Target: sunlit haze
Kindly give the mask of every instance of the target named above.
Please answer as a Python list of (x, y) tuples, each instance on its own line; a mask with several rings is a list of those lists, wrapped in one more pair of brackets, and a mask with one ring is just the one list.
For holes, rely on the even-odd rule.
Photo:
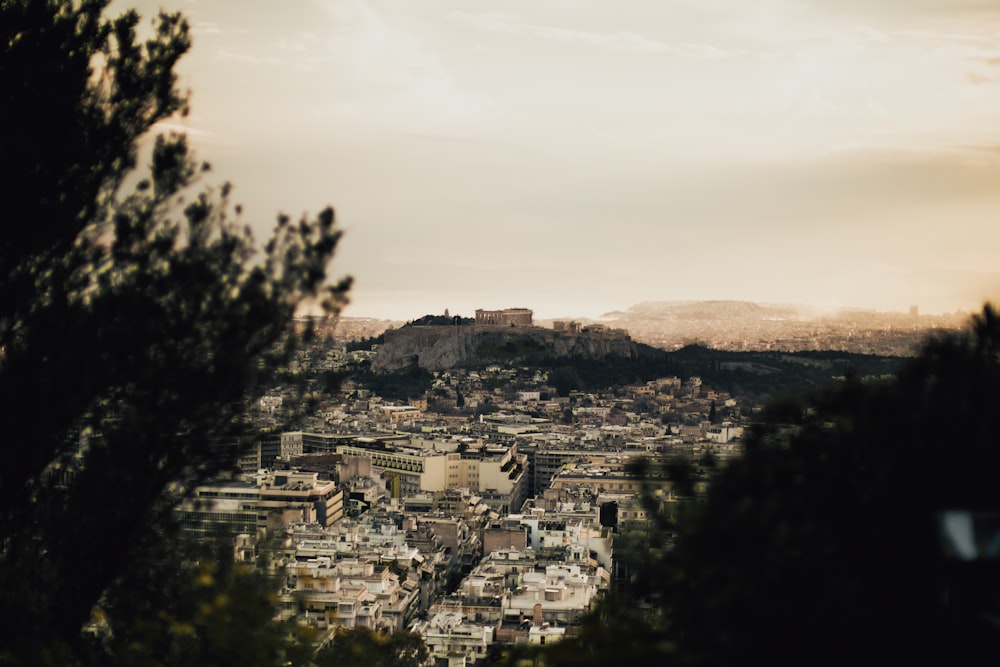
[(136, 3), (145, 19), (162, 7), (185, 12), (193, 27), (194, 47), (179, 67), (182, 86), (192, 90), (192, 114), (181, 121), (200, 155), (236, 186), (235, 197), (260, 239), (268, 235), (278, 211), (297, 216), (333, 204), (345, 234), (332, 273), (356, 277), (347, 315), (405, 319), (442, 311), (470, 315), (475, 308), (529, 307), (540, 317), (595, 316), (645, 300), (728, 299), (904, 310), (913, 303), (924, 313), (972, 309), (1000, 292), (1000, 3), (968, 0), (756, 0), (653, 0), (610, 3), (605, 0), (302, 0), (285, 3), (168, 0)]

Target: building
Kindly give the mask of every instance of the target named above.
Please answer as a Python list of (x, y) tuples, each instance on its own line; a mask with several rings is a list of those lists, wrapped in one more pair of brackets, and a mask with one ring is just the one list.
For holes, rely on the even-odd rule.
[(576, 564), (546, 566), (542, 569), (533, 569), (520, 575), (517, 588), (509, 588), (504, 592), (503, 609), (504, 617), (513, 620), (534, 619), (540, 615), (544, 621), (566, 625), (578, 622), (591, 608), (596, 603), (598, 591), (606, 586), (607, 574), (602, 569), (590, 574)]
[(511, 308), (499, 310), (489, 310), (477, 309), (475, 312), (475, 321), (476, 325), (502, 326), (521, 326), (528, 327), (532, 326), (533, 311), (526, 308)]
[[(531, 622), (570, 625), (579, 621), (596, 603), (598, 592), (607, 588), (611, 576), (604, 568), (587, 557), (585, 547), (548, 549), (552, 553), (547, 555), (532, 549), (524, 551), (503, 549), (491, 552), (467, 576), (453, 595), (441, 600), (431, 608), (431, 613), (452, 609), (461, 612), (468, 621), (520, 625)], [(564, 562), (561, 557), (571, 553), (581, 555), (575, 562)], [(516, 637), (505, 636), (502, 642), (517, 641)]]
[(256, 482), (260, 490), (260, 507), (265, 510), (280, 510), (290, 507), (312, 508), (315, 522), (322, 526), (327, 527), (332, 525), (344, 516), (344, 493), (333, 480), (321, 480), (318, 473), (291, 470), (265, 472), (257, 476)]
[(724, 422), (720, 425), (714, 425), (709, 428), (704, 437), (709, 441), (720, 444), (727, 444), (734, 440), (742, 437), (744, 430), (742, 426), (737, 426), (730, 422)]
[(430, 659), (436, 661), (448, 661), (448, 664), (460, 664), (467, 665), (474, 664), (485, 658), (488, 648), (495, 641), (495, 626), (488, 624), (478, 624), (466, 623), (461, 612), (449, 610), (436, 612), (429, 620), (416, 623), (412, 629), (422, 636), (430, 654)]
[(393, 497), (401, 498), (459, 488), (467, 488), (483, 496), (484, 501), (497, 511), (507, 512), (519, 509), (527, 494), (526, 456), (517, 454), (516, 446), (490, 445), (461, 452), (452, 449), (453, 443), (412, 438), (405, 442), (366, 441), (360, 438), (349, 444), (337, 445), (336, 451), (346, 457), (370, 457), (373, 472), (380, 474), (389, 484)]
[(337, 445), (337, 452), (347, 457), (369, 457), (374, 471), (380, 474), (389, 482), (393, 497), (397, 498), (429, 491), (442, 491), (452, 486), (460, 486), (456, 470), (462, 456), (457, 453), (422, 449), (415, 447), (397, 447), (380, 441), (370, 442), (359, 440), (354, 444)]
[(551, 447), (542, 447), (532, 452), (530, 464), (533, 480), (532, 490), (536, 496), (544, 492), (564, 467), (587, 463), (600, 463), (610, 460), (623, 458), (623, 454), (618, 451), (604, 449), (586, 450), (577, 448), (567, 449), (559, 449)]
[(204, 485), (196, 488), (191, 498), (181, 503), (176, 510), (182, 530), (195, 537), (234, 537), (241, 534), (257, 535), (262, 532), (270, 532), (287, 523), (299, 521), (330, 527), (344, 516), (344, 494), (334, 481), (319, 479), (319, 474), (294, 471), (265, 471), (258, 474), (253, 482), (224, 482)]
[[(374, 574), (371, 564), (345, 561), (337, 564), (322, 558), (311, 561), (290, 563), (288, 567), (285, 587), (278, 594), (279, 620), (296, 622), (299, 626), (309, 627), (319, 631), (319, 645), (328, 641), (336, 627), (354, 628), (361, 626), (373, 629), (382, 627), (390, 628), (383, 619), (383, 605), (376, 592), (369, 588), (369, 583), (381, 581)], [(352, 568), (354, 572), (347, 572), (344, 568)]]
[(191, 498), (182, 502), (175, 510), (181, 529), (187, 534), (196, 538), (229, 537), (233, 538), (241, 534), (256, 535), (267, 526), (267, 513), (259, 511), (260, 499), (260, 489), (253, 484), (232, 482), (205, 485), (195, 488)]

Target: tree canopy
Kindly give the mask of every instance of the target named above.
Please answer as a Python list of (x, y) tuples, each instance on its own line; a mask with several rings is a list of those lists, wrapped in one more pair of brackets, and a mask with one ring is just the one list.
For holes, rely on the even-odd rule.
[[(296, 222), (280, 215), (272, 238), (260, 249), (231, 200), (230, 185), (197, 186), (208, 165), (197, 163), (183, 135), (148, 136), (158, 121), (187, 111), (188, 95), (178, 89), (173, 67), (190, 46), (189, 26), (181, 15), (161, 13), (146, 31), (134, 10), (107, 19), (107, 0), (10, 0), (0, 4), (0, 179), (5, 209), (0, 237), (0, 406), (6, 427), (0, 481), (0, 657), (15, 656), (49, 641), (73, 643), (101, 597), (143, 568), (143, 549), (164, 549), (146, 537), (162, 523), (178, 491), (231, 464), (254, 435), (244, 416), (256, 389), (288, 356), (303, 333), (292, 328), (295, 309), (308, 299), (333, 315), (344, 302), (349, 280), (327, 284), (327, 267), (340, 238), (332, 208)], [(137, 168), (140, 141), (151, 144), (150, 165)]]

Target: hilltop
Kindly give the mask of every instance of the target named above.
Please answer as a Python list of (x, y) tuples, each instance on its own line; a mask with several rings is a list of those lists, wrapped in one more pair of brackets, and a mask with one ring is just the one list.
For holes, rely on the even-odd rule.
[(415, 366), (427, 370), (443, 370), (456, 367), (476, 367), (497, 363), (530, 365), (554, 359), (601, 359), (607, 357), (634, 359), (637, 355), (636, 347), (627, 333), (598, 325), (571, 329), (550, 329), (534, 326), (493, 326), (457, 324), (451, 325), (407, 326), (386, 331), (372, 361), (372, 369), (376, 371), (390, 371)]
[[(633, 341), (666, 350), (675, 350), (694, 344), (720, 350), (741, 351), (810, 351), (833, 350), (853, 353), (892, 356), (911, 356), (926, 337), (960, 329), (968, 323), (969, 314), (960, 311), (947, 315), (888, 312), (858, 308), (821, 309), (813, 306), (789, 304), (768, 304), (731, 300), (712, 301), (646, 301), (627, 308), (606, 313), (600, 321), (574, 317), (584, 328), (591, 329), (600, 326), (623, 330)], [(369, 344), (381, 344), (384, 331), (402, 327), (416, 329), (431, 325), (447, 327), (454, 323), (454, 317), (428, 315), (406, 323), (383, 320), (342, 317), (337, 323), (334, 338), (343, 342), (364, 341)], [(542, 319), (534, 323), (554, 327), (559, 321)], [(472, 318), (460, 318), (461, 325), (473, 324)], [(473, 356), (462, 356), (466, 360), (474, 360)]]

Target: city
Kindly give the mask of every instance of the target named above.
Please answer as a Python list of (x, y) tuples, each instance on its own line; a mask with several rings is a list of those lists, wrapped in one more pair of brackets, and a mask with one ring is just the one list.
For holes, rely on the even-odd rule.
[[(240, 474), (199, 487), (176, 509), (183, 531), (198, 538), (229, 535), (240, 562), (252, 563), (280, 579), (279, 618), (313, 630), (312, 641), (319, 647), (332, 640), (337, 628), (365, 627), (387, 631), (411, 630), (421, 635), (432, 659), (472, 665), (507, 646), (552, 644), (575, 630), (624, 570), (615, 560), (616, 539), (648, 527), (647, 509), (641, 501), (643, 478), (630, 467), (637, 457), (684, 463), (692, 469), (691, 481), (657, 480), (654, 494), (675, 513), (704, 494), (712, 472), (740, 454), (745, 422), (762, 407), (704, 386), (699, 378), (664, 377), (637, 385), (560, 392), (543, 370), (492, 364), (476, 368), (457, 367), (434, 372), (431, 389), (402, 403), (386, 400), (346, 378), (337, 394), (322, 398), (300, 419), (301, 429), (267, 436), (239, 458)], [(328, 341), (301, 355), (296, 367), (302, 373), (339, 370), (368, 357), (377, 359), (383, 348), (351, 352)], [(295, 400), (294, 390), (278, 388), (261, 398), (255, 412), (256, 425), (266, 431), (286, 421), (285, 404)], [(531, 312), (522, 309), (513, 323), (476, 313), (479, 328), (532, 332)]]
[(0, 413), (4, 426), (0, 488), (0, 667), (529, 667), (992, 664), (1000, 644), (1000, 447), (995, 420), (1000, 398), (999, 236), (1000, 6), (981, 2), (856, 3), (828, 0), (762, 0), (752, 3), (515, 0), (499, 3), (326, 0), (283, 4), (156, 0), (3, 0), (0, 10)]

